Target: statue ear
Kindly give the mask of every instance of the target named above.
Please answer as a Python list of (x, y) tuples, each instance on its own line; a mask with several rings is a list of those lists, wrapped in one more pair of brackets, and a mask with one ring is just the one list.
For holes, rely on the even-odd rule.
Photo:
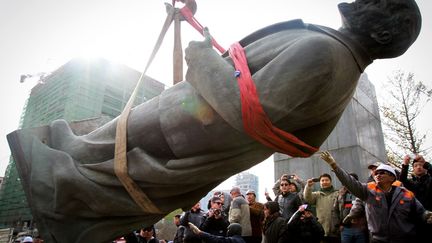
[(381, 44), (387, 44), (392, 40), (392, 36), (390, 32), (385, 30), (386, 31), (376, 32), (371, 33), (371, 37), (376, 41)]

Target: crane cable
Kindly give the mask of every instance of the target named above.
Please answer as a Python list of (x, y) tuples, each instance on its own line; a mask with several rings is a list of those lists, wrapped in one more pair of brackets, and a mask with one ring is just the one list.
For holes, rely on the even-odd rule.
[[(203, 26), (192, 16), (196, 11), (196, 5), (195, 0), (173, 0), (172, 8), (168, 8), (168, 14), (158, 38), (144, 70), (142, 73), (132, 94), (118, 119), (116, 129), (114, 161), (114, 171), (117, 177), (136, 204), (146, 213), (157, 214), (164, 214), (148, 197), (133, 179), (129, 175), (127, 161), (127, 123), (129, 115), (139, 89), (144, 79), (145, 74), (150, 66), (157, 53), (160, 48), (166, 33), (173, 21), (175, 21), (175, 29), (174, 52), (173, 56), (174, 62), (174, 83), (181, 81), (182, 77), (182, 64), (178, 65), (179, 59), (182, 63), (182, 55), (180, 33), (180, 20), (185, 20), (203, 35)], [(178, 9), (174, 8), (175, 1), (180, 1), (186, 4), (179, 12)], [(212, 43), (221, 53), (226, 52), (212, 37)]]
[(168, 29), (174, 18), (175, 13), (175, 9), (173, 8), (169, 10), (169, 11), (166, 19), (153, 50), (151, 54), (144, 70), (139, 79), (137, 84), (130, 97), (125, 107), (119, 117), (117, 122), (115, 143), (114, 166), (114, 170), (117, 177), (136, 204), (146, 213), (159, 214), (164, 214), (148, 197), (143, 191), (128, 174), (127, 155), (127, 123), (129, 115), (139, 89), (144, 79), (145, 74), (153, 60), (161, 45), (164, 37)]

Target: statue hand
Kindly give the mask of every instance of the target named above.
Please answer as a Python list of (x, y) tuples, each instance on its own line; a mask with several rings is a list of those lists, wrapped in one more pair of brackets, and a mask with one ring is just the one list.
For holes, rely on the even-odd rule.
[[(207, 27), (206, 26), (203, 30), (204, 40), (202, 41), (191, 41), (188, 46), (185, 50), (185, 58), (186, 62), (190, 67), (190, 63), (194, 60), (199, 58), (204, 52), (208, 52), (209, 49), (212, 50), (212, 38), (209, 31)], [(195, 60), (200, 62), (203, 60)]]

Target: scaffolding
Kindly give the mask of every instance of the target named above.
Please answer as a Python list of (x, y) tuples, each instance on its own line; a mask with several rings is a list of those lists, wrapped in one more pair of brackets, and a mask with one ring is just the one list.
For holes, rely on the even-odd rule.
[[(32, 89), (25, 106), (20, 121), (20, 128), (28, 128), (46, 125), (57, 119), (64, 119), (69, 122), (94, 118), (107, 117), (111, 120), (120, 114), (127, 102), (141, 74), (137, 71), (123, 65), (114, 64), (104, 59), (87, 60), (83, 59), (73, 59), (44, 78), (43, 82), (39, 82)], [(0, 228), (29, 226), (33, 226), (32, 217), (14, 162), (11, 156), (5, 175), (2, 187), (0, 191)], [(160, 94), (164, 89), (164, 84), (146, 76), (136, 97), (135, 105), (142, 103)]]

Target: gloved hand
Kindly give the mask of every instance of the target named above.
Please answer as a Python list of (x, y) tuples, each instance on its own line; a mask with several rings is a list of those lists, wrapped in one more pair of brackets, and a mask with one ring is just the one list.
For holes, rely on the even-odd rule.
[(320, 154), (321, 159), (322, 159), (328, 163), (334, 170), (336, 166), (337, 168), (337, 166), (336, 162), (332, 156), (328, 151), (325, 151)]
[(189, 226), (190, 228), (193, 232), (193, 233), (198, 235), (202, 232), (201, 231), (198, 227), (193, 224), (194, 223), (189, 222)]

